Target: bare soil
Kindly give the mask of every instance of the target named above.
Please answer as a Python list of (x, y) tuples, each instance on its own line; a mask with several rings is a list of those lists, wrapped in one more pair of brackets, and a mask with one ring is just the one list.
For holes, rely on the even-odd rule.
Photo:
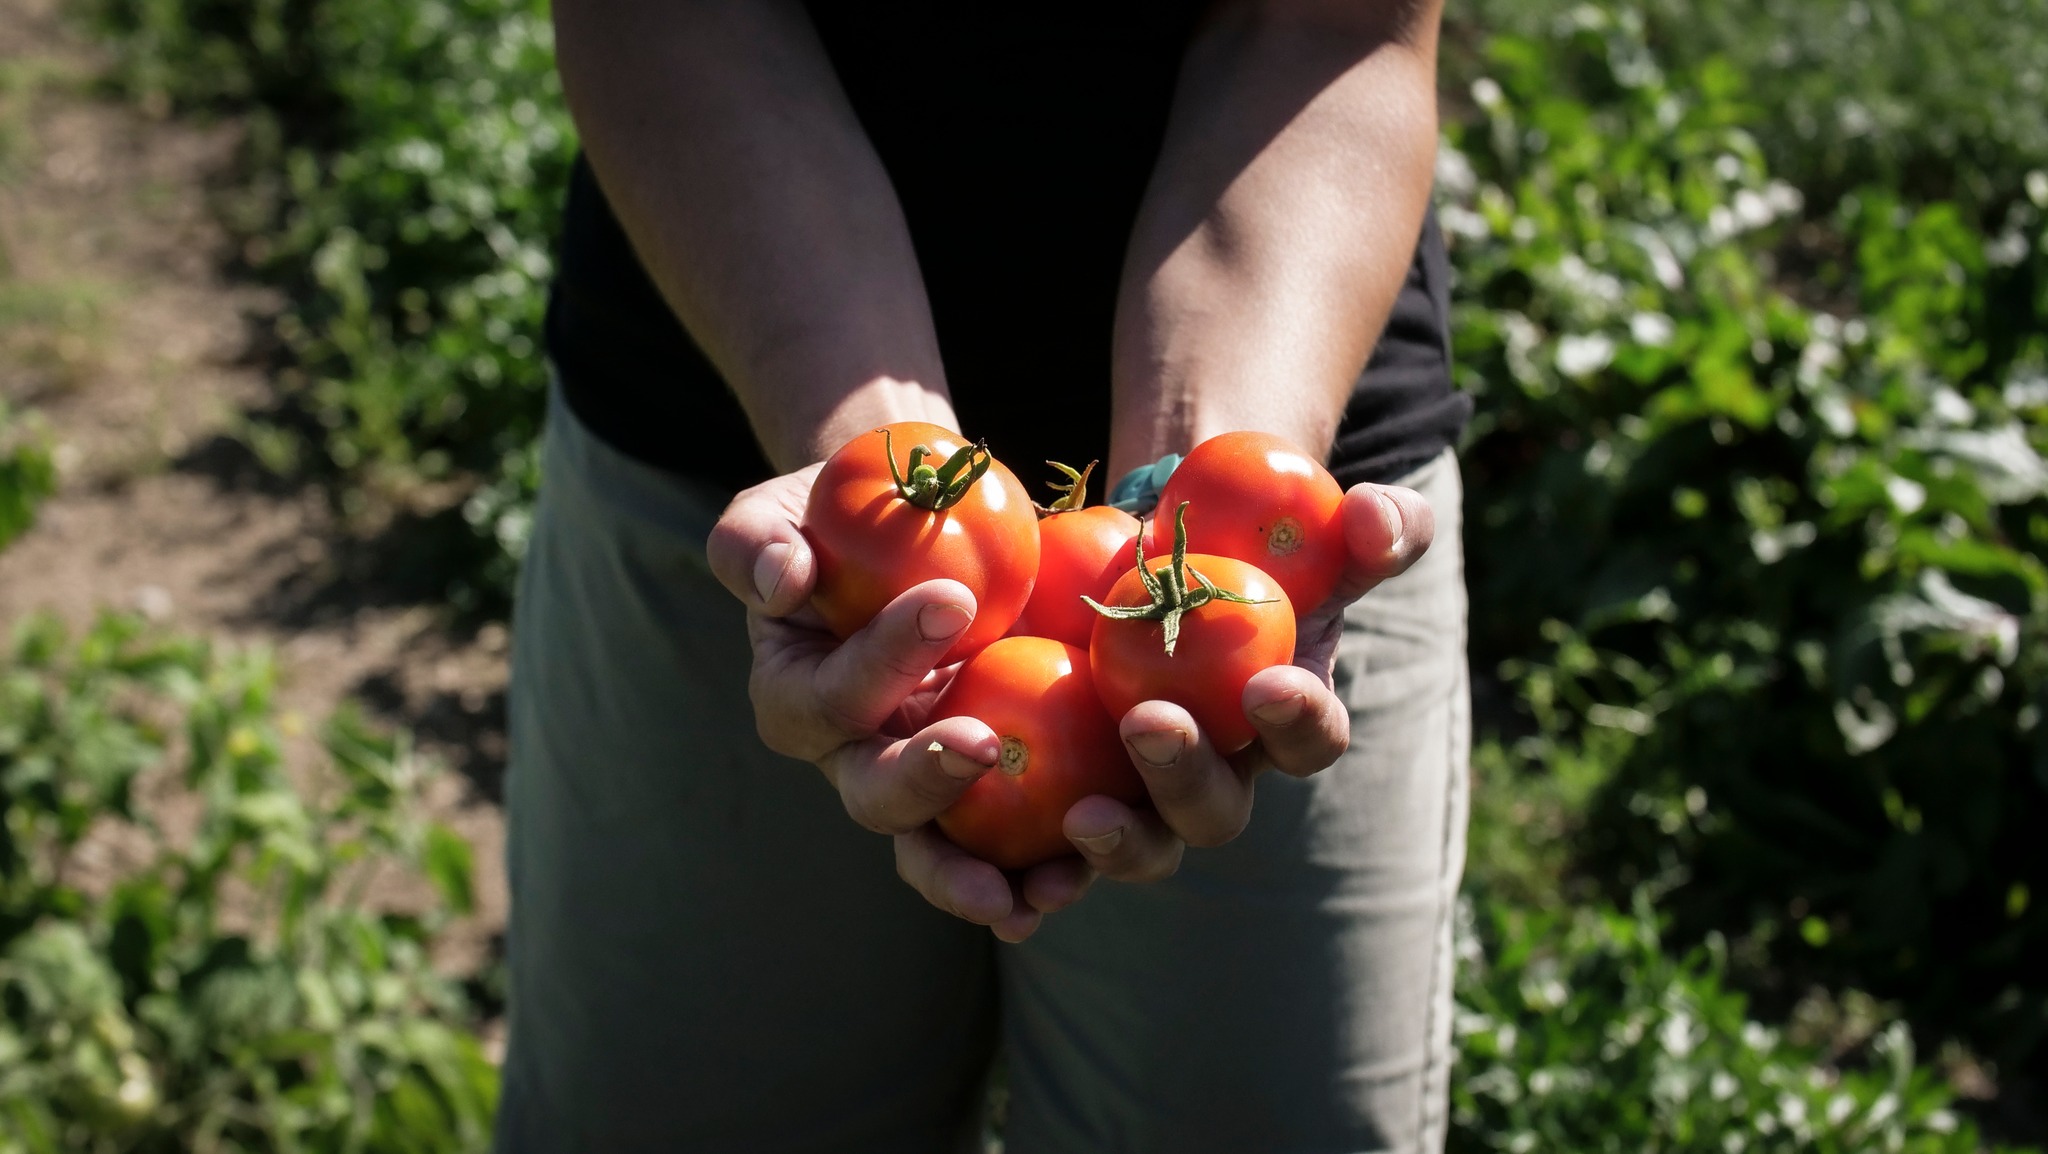
[(375, 717), (414, 730), (424, 751), (462, 771), (420, 802), (471, 839), (477, 851), (479, 912), (445, 946), (443, 963), (465, 971), (484, 959), (503, 923), (502, 818), (495, 802), (504, 759), (505, 631), (501, 625), (458, 626), (415, 561), (446, 520), (431, 493), (379, 517), (339, 516), (326, 491), (267, 473), (234, 436), (250, 414), (267, 410), (276, 394), (264, 356), (275, 294), (233, 276), (232, 241), (219, 225), (214, 198), (232, 182), (242, 125), (155, 118), (98, 90), (106, 62), (62, 18), (59, 0), (0, 0), (0, 400), (41, 414), (55, 440), (61, 485), (26, 535), (0, 554), (0, 629), (43, 610), (80, 626), (104, 609), (139, 611), (172, 630), (276, 650), (284, 672), (283, 707), (316, 724), (346, 698), (360, 699)]

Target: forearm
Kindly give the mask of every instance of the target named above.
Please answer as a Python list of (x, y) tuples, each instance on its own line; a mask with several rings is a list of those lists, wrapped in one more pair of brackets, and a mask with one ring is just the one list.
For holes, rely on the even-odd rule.
[[(555, 8), (559, 63), (571, 111), (605, 194), (664, 298), (735, 391), (772, 461), (784, 471), (821, 458), (856, 433), (885, 421), (915, 419), (954, 424), (929, 310), (906, 225), (887, 177), (853, 114), (800, 5), (782, 0), (689, 3), (682, 0), (562, 0)], [(661, 388), (661, 366), (649, 366), (649, 388)]]
[(1337, 13), (1283, 11), (1319, 5), (1245, 3), (1222, 6), (1189, 49), (1164, 148), (1135, 228), (1119, 301), (1113, 369), (1112, 475), (1225, 430), (1254, 429), (1280, 433), (1318, 452), (1329, 446), (1348, 395), (1373, 348), (1409, 267), (1431, 187), (1436, 146), (1435, 73), (1437, 2), (1328, 5)]

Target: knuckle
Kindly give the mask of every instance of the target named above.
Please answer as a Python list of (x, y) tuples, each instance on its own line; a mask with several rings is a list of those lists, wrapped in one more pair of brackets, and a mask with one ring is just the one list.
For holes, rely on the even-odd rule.
[(1147, 767), (1139, 770), (1146, 785), (1148, 794), (1156, 808), (1162, 813), (1199, 807), (1204, 790), (1194, 776), (1183, 771), (1153, 772)]
[(1184, 843), (1174, 845), (1169, 851), (1150, 856), (1143, 864), (1137, 879), (1146, 882), (1156, 882), (1163, 881), (1175, 875), (1181, 866), (1184, 856)]
[(855, 772), (842, 774), (842, 801), (849, 815), (855, 822), (871, 832), (893, 836), (911, 832), (923, 824), (925, 819), (905, 805), (891, 799), (887, 790), (878, 786), (869, 775)]
[(730, 557), (734, 550), (745, 542), (747, 537), (741, 525), (748, 517), (749, 510), (746, 505), (746, 495), (742, 494), (729, 504), (714, 523), (707, 537), (706, 544), (707, 553), (723, 558)]
[(848, 815), (863, 828), (879, 834), (891, 835), (908, 831), (892, 824), (878, 806), (866, 800), (862, 790), (844, 790), (842, 794), (842, 801)]
[(707, 537), (705, 547), (708, 560), (721, 577), (726, 576), (743, 543), (743, 535), (733, 521), (733, 509), (731, 505), (713, 525)]
[(933, 668), (935, 654), (927, 652), (928, 645), (912, 633), (912, 640), (882, 647), (877, 656), (880, 670), (890, 681), (905, 681), (914, 683), (922, 680)]
[(956, 917), (979, 924), (987, 924), (985, 916), (976, 916), (963, 899), (965, 864), (957, 859), (939, 863), (929, 880), (929, 885), (920, 887), (920, 891), (931, 904)]
[(755, 713), (755, 730), (763, 746), (774, 753), (804, 761), (819, 761), (820, 751), (816, 744), (804, 740), (796, 727), (786, 724), (771, 711), (757, 706)]
[(802, 757), (804, 753), (792, 739), (789, 727), (777, 724), (757, 705), (755, 712), (755, 726), (757, 734), (763, 746), (771, 751), (785, 756)]
[(781, 727), (772, 725), (756, 711), (756, 732), (763, 746), (773, 752), (787, 756), (793, 755), (793, 751), (783, 740)]
[(1161, 836), (1141, 838), (1135, 842), (1128, 840), (1109, 855), (1098, 859), (1099, 867), (1104, 876), (1126, 883), (1151, 883), (1164, 880), (1176, 874), (1183, 859), (1186, 842), (1169, 832), (1162, 831)]
[(1306, 778), (1336, 763), (1349, 748), (1350, 740), (1349, 726), (1326, 727), (1305, 719), (1307, 723), (1295, 732), (1271, 737), (1260, 743), (1266, 747), (1263, 763), (1291, 777)]
[(1307, 779), (1327, 768), (1329, 763), (1303, 762), (1288, 760), (1277, 760), (1272, 762), (1272, 766), (1287, 776), (1298, 779)]
[(866, 718), (856, 702), (847, 699), (848, 691), (826, 687), (813, 698), (811, 712), (817, 724), (828, 732), (838, 734), (850, 740), (871, 736), (878, 727)]
[(1270, 758), (1271, 765), (1292, 777), (1307, 778), (1335, 764), (1348, 749), (1348, 740), (1334, 742), (1318, 740), (1300, 747), (1280, 752)]
[(757, 663), (749, 672), (748, 692), (757, 734), (764, 746), (773, 752), (810, 761), (816, 751), (803, 749), (804, 743), (799, 739), (800, 727), (789, 723), (783, 698), (776, 691), (776, 686), (770, 672)]
[(1206, 820), (1191, 824), (1191, 828), (1179, 831), (1183, 841), (1188, 845), (1200, 848), (1214, 848), (1227, 844), (1241, 834), (1248, 823), (1249, 813), (1245, 812), (1210, 814)]
[(1313, 750), (1303, 748), (1300, 742), (1291, 742), (1269, 737), (1262, 740), (1231, 760), (1241, 779), (1250, 780), (1267, 770), (1274, 770), (1291, 777), (1303, 777), (1316, 771), (1320, 766)]
[(847, 764), (847, 747), (841, 746), (819, 758), (818, 763), (830, 780), (836, 781), (843, 808), (855, 823), (872, 832), (890, 834), (902, 831), (889, 828), (884, 809), (872, 795), (872, 791), (865, 775), (857, 767)]

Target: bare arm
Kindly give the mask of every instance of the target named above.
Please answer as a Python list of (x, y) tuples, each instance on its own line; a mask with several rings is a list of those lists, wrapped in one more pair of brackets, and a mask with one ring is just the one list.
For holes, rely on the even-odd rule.
[[(893, 420), (919, 419), (955, 425), (925, 293), (900, 205), (800, 5), (789, 0), (560, 0), (555, 9), (559, 64), (571, 110), (600, 183), (648, 271), (670, 305), (735, 391), (774, 465), (783, 472), (817, 460), (860, 431)], [(665, 387), (652, 365), (647, 388)]]
[[(1222, 432), (1245, 428), (1279, 433), (1317, 452), (1325, 450), (1409, 268), (1433, 176), (1436, 141), (1435, 56), (1440, 0), (1226, 0), (1210, 12), (1185, 59), (1166, 138), (1127, 255), (1115, 332), (1111, 477)], [(1343, 517), (1353, 566), (1329, 605), (1303, 608), (1296, 664), (1259, 671), (1244, 689), (1244, 707), (1262, 738), (1252, 751), (1219, 756), (1184, 709), (1166, 702), (1142, 702), (1121, 718), (1120, 729), (1172, 835), (1199, 846), (1229, 841), (1250, 818), (1254, 777), (1268, 764), (1297, 775), (1329, 766), (1349, 744), (1349, 715), (1327, 684), (1344, 604), (1409, 566), (1433, 540), (1433, 512), (1412, 490), (1360, 484), (1345, 495)], [(1139, 845), (1172, 843), (1158, 822), (1104, 798), (1089, 798), (1069, 818), (1070, 833), (1118, 825)], [(1164, 764), (1145, 756), (1147, 748), (1170, 755)]]
[(1115, 344), (1112, 475), (1225, 430), (1256, 429), (1283, 434), (1318, 452), (1325, 449), (1408, 270), (1430, 190), (1436, 145), (1435, 64), (1440, 0), (1249, 0), (1219, 4), (1190, 46), (1167, 135), (1132, 241), (1119, 303)]
[[(907, 591), (843, 645), (802, 617), (816, 568), (798, 525), (816, 467), (805, 467), (876, 424), (912, 418), (955, 425), (927, 301), (900, 205), (800, 6), (790, 0), (560, 0), (555, 9), (560, 71), (590, 161), (635, 250), (667, 301), (733, 388), (780, 476), (735, 498), (711, 534), (707, 551), (715, 572), (747, 606), (755, 659), (749, 685), (762, 738), (772, 749), (817, 764), (857, 821), (896, 836), (900, 869), (933, 903), (1016, 941), (1032, 932), (1042, 914), (1078, 897), (1087, 875), (1075, 860), (1042, 867), (1014, 889), (1001, 873), (944, 844), (925, 825), (994, 761), (995, 736), (972, 718), (947, 718), (902, 741), (880, 732), (971, 619), (975, 600), (958, 582), (933, 580)], [(647, 388), (665, 387), (651, 365)]]

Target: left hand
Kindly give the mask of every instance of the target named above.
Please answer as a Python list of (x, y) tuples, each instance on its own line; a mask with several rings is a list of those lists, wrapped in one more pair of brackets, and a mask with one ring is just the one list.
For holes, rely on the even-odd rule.
[(1166, 701), (1141, 702), (1122, 717), (1119, 729), (1132, 761), (1145, 780), (1156, 811), (1134, 809), (1103, 795), (1083, 799), (1067, 813), (1063, 829), (1095, 871), (1118, 880), (1153, 881), (1177, 871), (1185, 846), (1213, 847), (1234, 839), (1250, 821), (1255, 777), (1269, 768), (1304, 778), (1332, 765), (1348, 748), (1351, 719), (1331, 684), (1345, 608), (1383, 581), (1406, 571), (1433, 543), (1434, 511), (1419, 493), (1403, 487), (1360, 484), (1346, 492), (1341, 509), (1350, 562), (1336, 592), (1324, 605), (1299, 618), (1294, 664), (1267, 668), (1249, 679), (1241, 703), (1260, 737), (1249, 747), (1228, 757), (1216, 752), (1185, 709)]

